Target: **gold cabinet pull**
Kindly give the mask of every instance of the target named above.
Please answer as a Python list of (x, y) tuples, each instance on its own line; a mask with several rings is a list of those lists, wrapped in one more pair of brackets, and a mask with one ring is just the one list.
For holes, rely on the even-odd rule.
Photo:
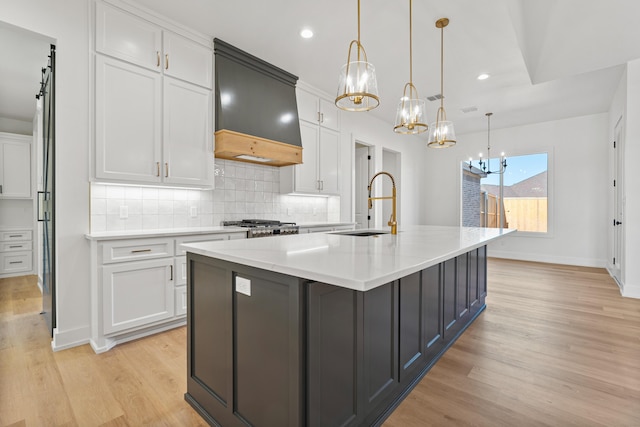
[(165, 69), (168, 70), (169, 66), (169, 56), (167, 53), (165, 56)]
[(153, 251), (150, 249), (141, 249), (139, 250), (131, 250), (131, 253), (141, 253), (149, 252)]
[(169, 168), (168, 163), (165, 163), (165, 177), (168, 178), (169, 176)]
[(170, 265), (170, 281), (173, 281), (173, 265)]
[(157, 175), (155, 176), (160, 177), (160, 162), (156, 162), (157, 170)]
[(156, 51), (157, 55), (157, 62), (156, 66), (159, 67), (160, 65), (160, 52), (158, 51)]

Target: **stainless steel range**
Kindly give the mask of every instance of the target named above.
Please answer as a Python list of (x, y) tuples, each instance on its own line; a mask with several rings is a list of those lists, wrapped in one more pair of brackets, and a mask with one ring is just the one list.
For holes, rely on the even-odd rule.
[(244, 227), (247, 228), (247, 238), (265, 237), (281, 235), (298, 234), (299, 232), (299, 227), (294, 222), (281, 222), (277, 220), (247, 219), (239, 221), (223, 221), (221, 225), (226, 226)]

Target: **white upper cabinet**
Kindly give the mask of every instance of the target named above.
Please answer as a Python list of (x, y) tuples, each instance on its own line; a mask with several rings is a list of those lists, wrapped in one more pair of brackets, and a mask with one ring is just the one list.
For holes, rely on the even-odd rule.
[(327, 128), (337, 131), (340, 131), (339, 122), (339, 111), (333, 102), (318, 96), (302, 89), (297, 89), (296, 93), (298, 108), (299, 119)]
[(316, 194), (329, 195), (339, 195), (339, 149), (340, 133), (313, 123), (301, 120), (300, 125), (303, 153), (303, 163), (295, 166), (280, 167), (280, 192), (285, 193)]
[(199, 185), (200, 183), (213, 181), (214, 157), (213, 149), (212, 110), (212, 91), (174, 79), (166, 78), (164, 82), (164, 163), (164, 182), (170, 183)]
[(96, 56), (96, 119), (95, 123), (96, 141), (96, 178), (157, 183), (161, 182), (162, 156), (162, 129), (161, 78), (160, 74), (104, 56)]
[(106, 4), (99, 2), (96, 5), (96, 51), (108, 55), (113, 56), (143, 67), (160, 71), (163, 63), (161, 44), (162, 40), (162, 31), (158, 26)]
[(113, 180), (137, 183), (157, 183), (212, 188), (213, 182), (213, 49), (203, 44), (206, 40), (193, 40), (160, 26), (158, 17), (141, 17), (98, 0), (96, 4), (95, 107), (95, 178), (103, 180)]
[(5, 133), (0, 133), (0, 198), (31, 198), (31, 137), (24, 136)]
[(174, 77), (211, 89), (213, 80), (213, 63), (211, 50), (197, 43), (179, 35), (168, 31), (164, 31), (164, 71), (165, 75)]

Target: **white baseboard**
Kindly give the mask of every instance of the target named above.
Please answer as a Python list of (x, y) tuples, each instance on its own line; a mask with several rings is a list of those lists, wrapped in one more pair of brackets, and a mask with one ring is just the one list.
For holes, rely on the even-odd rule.
[(634, 286), (627, 284), (622, 284), (621, 287), (621, 294), (625, 297), (640, 299), (640, 286)]
[(58, 328), (54, 328), (53, 339), (51, 344), (53, 351), (58, 351), (82, 345), (89, 343), (90, 331), (90, 327), (88, 326), (66, 331), (59, 331)]
[(104, 353), (119, 344), (134, 340), (186, 325), (186, 316), (168, 323), (121, 335), (114, 337), (102, 337), (98, 339), (92, 339), (88, 341), (96, 354)]
[(606, 260), (583, 258), (569, 257), (565, 257), (550, 255), (527, 253), (516, 253), (508, 251), (500, 251), (489, 247), (488, 252), (488, 257), (501, 258), (515, 260), (536, 262), (556, 264), (570, 265), (600, 268), (606, 268), (607, 264)]

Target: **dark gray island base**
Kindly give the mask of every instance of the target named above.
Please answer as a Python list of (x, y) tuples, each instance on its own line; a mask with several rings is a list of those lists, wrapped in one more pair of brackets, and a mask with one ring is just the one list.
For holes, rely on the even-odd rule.
[[(188, 377), (186, 399), (210, 425), (233, 426), (359, 426), (380, 425), (457, 338), (484, 309), (487, 286), (485, 245), (454, 258), (365, 292), (307, 280), (188, 252)], [(250, 296), (236, 291), (236, 276), (251, 280)]]

